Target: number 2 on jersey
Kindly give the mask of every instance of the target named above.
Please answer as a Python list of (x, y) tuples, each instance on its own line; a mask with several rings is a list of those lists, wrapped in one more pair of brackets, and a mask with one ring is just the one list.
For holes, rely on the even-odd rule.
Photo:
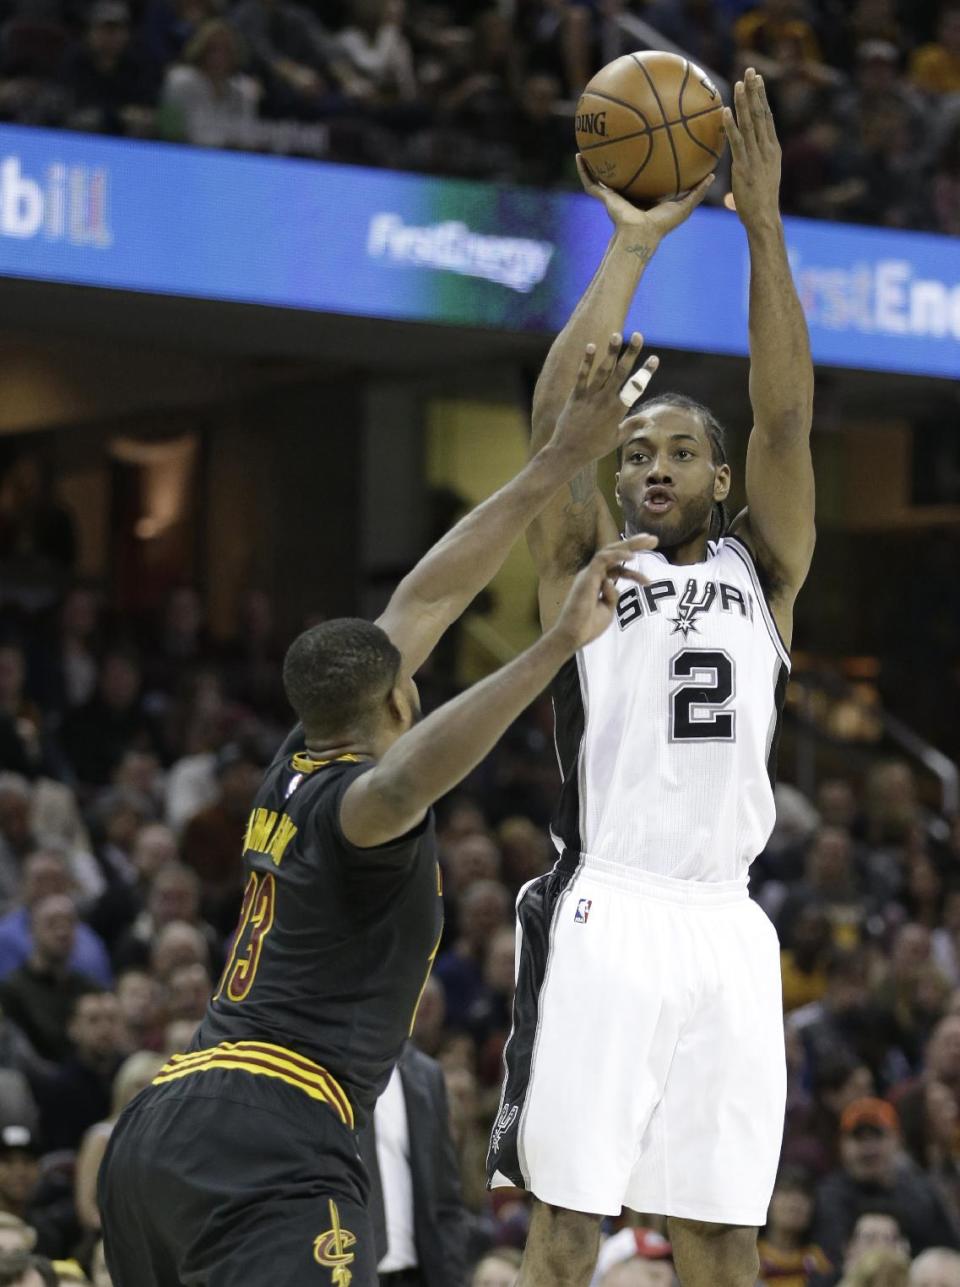
[(685, 649), (674, 657), (671, 664), (671, 679), (685, 681), (671, 693), (670, 741), (696, 740), (735, 741), (735, 712), (726, 708), (732, 699), (735, 691), (733, 659), (724, 651), (715, 649)]
[(258, 968), (264, 940), (272, 927), (274, 918), (276, 887), (274, 875), (252, 872), (246, 886), (237, 929), (229, 958), (213, 1000), (219, 999), (225, 994), (230, 1001), (239, 1002), (246, 998), (253, 984)]

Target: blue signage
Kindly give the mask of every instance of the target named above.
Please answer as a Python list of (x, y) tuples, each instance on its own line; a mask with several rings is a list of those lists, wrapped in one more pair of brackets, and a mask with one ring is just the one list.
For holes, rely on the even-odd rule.
[[(117, 289), (406, 320), (550, 333), (562, 327), (597, 265), (609, 236), (609, 222), (601, 206), (582, 195), (447, 180), (291, 159), (204, 150), (15, 127), (0, 127), (0, 275)], [(960, 241), (942, 236), (787, 219), (787, 236), (793, 269), (810, 326), (814, 357), (823, 364), (960, 378)], [(698, 211), (687, 225), (667, 239), (648, 269), (629, 325), (643, 330), (652, 345), (730, 354), (746, 354), (748, 263), (745, 235), (735, 215), (714, 209)]]

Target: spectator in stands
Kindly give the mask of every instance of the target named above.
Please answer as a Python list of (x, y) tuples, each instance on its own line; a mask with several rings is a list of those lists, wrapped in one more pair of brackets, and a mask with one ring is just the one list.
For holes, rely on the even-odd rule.
[(681, 48), (699, 65), (717, 74), (725, 75), (732, 62), (734, 47), (727, 16), (713, 0), (653, 0), (643, 15), (656, 29)]
[(515, 1287), (518, 1281), (521, 1256), (519, 1252), (511, 1248), (497, 1248), (483, 1257), (474, 1270), (469, 1287)]
[(419, 1049), (434, 1057), (438, 1055), (444, 1037), (446, 1014), (445, 992), (442, 985), (431, 972), (425, 985), (416, 1014), (412, 1035), (412, 1039)]
[(25, 778), (14, 772), (0, 772), (0, 913), (7, 913), (15, 903), (20, 887), (22, 863), (26, 856), (38, 846), (32, 833), (30, 819), (31, 797), (30, 786)]
[(289, 710), (282, 688), (281, 672), (284, 649), (277, 630), (275, 607), (272, 597), (264, 589), (252, 588), (244, 592), (238, 608), (238, 629), (221, 653), (228, 691), (233, 698), (269, 718), (277, 718), (282, 724), (287, 721)]
[[(132, 748), (156, 750), (160, 744), (155, 722), (145, 711), (140, 697), (141, 673), (137, 659), (127, 651), (113, 651), (104, 658), (96, 694), (91, 700), (68, 714), (63, 722), (60, 741), (78, 781), (85, 786), (105, 786), (126, 751)], [(118, 0), (104, 0), (111, 5)]]
[(894, 939), (888, 972), (873, 992), (874, 1003), (890, 1020), (889, 1035), (911, 1068), (916, 1066), (931, 1031), (941, 1016), (948, 992), (947, 982), (937, 971), (932, 959), (930, 931), (922, 925), (907, 923), (898, 930)]
[(119, 942), (115, 952), (115, 963), (118, 969), (147, 966), (159, 935), (171, 924), (184, 923), (194, 926), (202, 936), (209, 954), (219, 954), (220, 936), (200, 917), (200, 883), (195, 873), (189, 868), (175, 862), (167, 864), (157, 871), (151, 883), (145, 908)]
[(132, 1099), (150, 1084), (164, 1063), (164, 1057), (150, 1052), (138, 1051), (127, 1058), (117, 1070), (112, 1083), (109, 1115), (91, 1124), (84, 1134), (77, 1158), (75, 1173), (75, 1196), (77, 1216), (84, 1231), (100, 1232), (100, 1220), (96, 1192), (97, 1176), (112, 1131), (121, 1112)]
[(417, 98), (418, 88), (411, 47), (403, 31), (405, 0), (351, 0), (351, 17), (349, 22), (334, 38), (334, 46), (350, 69), (354, 79), (353, 95), (362, 97), (364, 101), (384, 104), (410, 102)]
[(832, 937), (830, 921), (825, 909), (815, 903), (811, 903), (799, 910), (794, 921), (792, 933), (792, 946), (781, 950), (781, 970), (785, 1014), (823, 998), (828, 986), (826, 969), (830, 954)]
[(216, 16), (217, 6), (213, 0), (148, 0), (144, 13), (141, 31), (144, 53), (158, 77), (172, 64), (178, 60), (182, 52), (202, 25)]
[(517, 99), (512, 106), (509, 139), (513, 156), (509, 177), (515, 182), (548, 188), (569, 181), (573, 155), (569, 145), (569, 121), (557, 111), (560, 100), (560, 84), (556, 78), (541, 73), (528, 76), (522, 82)]
[(951, 1092), (960, 1112), (960, 1014), (947, 1014), (935, 1027), (928, 1041), (923, 1062), (925, 1079), (929, 1082), (937, 1081)]
[(308, 8), (292, 0), (239, 0), (228, 16), (254, 56), (254, 73), (264, 81), (273, 114), (311, 117), (340, 104), (341, 91), (353, 88), (353, 81), (340, 64), (330, 36), (312, 15)]
[(249, 124), (256, 118), (259, 92), (256, 82), (242, 72), (243, 56), (238, 36), (231, 25), (224, 20), (214, 19), (204, 23), (191, 39), (182, 54), (182, 63), (168, 68), (162, 91), (164, 131), (165, 136), (203, 146), (219, 147), (242, 146), (249, 137)]
[(804, 881), (794, 887), (781, 909), (777, 925), (783, 945), (792, 947), (795, 923), (802, 907), (813, 906), (820, 908), (828, 919), (834, 944), (842, 948), (853, 948), (860, 942), (865, 911), (863, 894), (855, 868), (852, 841), (849, 833), (837, 827), (822, 827), (815, 835), (807, 854)]
[(116, 855), (118, 866), (121, 859), (124, 865), (123, 879), (114, 879), (88, 914), (89, 921), (113, 951), (123, 933), (145, 908), (153, 880), (162, 867), (179, 862), (178, 846), (172, 831), (164, 824), (148, 822), (139, 826), (140, 815), (134, 815), (132, 833), (125, 833), (123, 843), (129, 846), (129, 854), (120, 850)]
[(821, 50), (814, 28), (801, 14), (801, 7), (792, 0), (764, 0), (738, 19), (734, 26), (734, 36), (736, 44), (735, 69), (738, 75), (748, 66), (753, 66), (767, 80), (775, 84), (785, 71), (783, 60), (785, 51), (789, 48), (788, 61), (793, 64), (792, 46), (799, 45), (800, 62), (819, 66), (821, 60)]
[(116, 992), (124, 1038), (124, 1048), (131, 1051), (160, 1049), (162, 1044), (164, 1019), (161, 990), (157, 981), (147, 971), (133, 968), (127, 970), (118, 977)]
[(914, 53), (910, 62), (910, 76), (914, 84), (925, 93), (936, 96), (960, 93), (960, 4), (949, 1), (942, 6), (938, 25), (936, 41), (920, 46)]
[(844, 1110), (855, 1100), (872, 1096), (875, 1089), (873, 1077), (869, 1069), (846, 1049), (828, 1051), (811, 1068), (812, 1102), (788, 1108), (782, 1157), (783, 1162), (804, 1168), (820, 1178), (839, 1164), (839, 1123)]
[(37, 1238), (36, 1231), (22, 1220), (7, 1212), (1, 1212), (0, 1217), (0, 1255), (5, 1255), (11, 1252), (31, 1252), (35, 1246)]
[(932, 202), (936, 230), (949, 235), (960, 236), (960, 116), (950, 126), (936, 158), (932, 183)]
[(470, 885), (458, 899), (458, 918), (459, 936), (454, 946), (441, 954), (436, 962), (435, 973), (445, 990), (448, 1021), (452, 1026), (461, 1027), (468, 1023), (471, 1008), (480, 995), (483, 985), (483, 965), (487, 944), (495, 930), (508, 924), (511, 907), (508, 891), (497, 881), (484, 880)]
[[(906, 1257), (909, 1253), (909, 1246), (903, 1235), (898, 1219), (882, 1208), (874, 1210), (870, 1205), (857, 1219), (845, 1249), (843, 1260), (843, 1273), (838, 1287), (850, 1283), (865, 1258), (879, 1251), (887, 1251), (901, 1254)], [(821, 1287), (822, 1280), (818, 1277), (813, 1280), (817, 1287)], [(830, 1278), (831, 1287), (835, 1280)]]
[(45, 1287), (51, 1280), (54, 1287), (58, 1287), (56, 1275), (51, 1279), (45, 1276), (36, 1257), (23, 1253), (10, 1253), (0, 1257), (0, 1287)]
[(804, 1283), (812, 1274), (827, 1274), (832, 1266), (821, 1248), (809, 1240), (814, 1208), (814, 1187), (810, 1174), (798, 1167), (784, 1167), (778, 1176), (768, 1212), (767, 1223), (759, 1237), (760, 1276), (764, 1281)]
[[(38, 850), (24, 861), (19, 904), (0, 920), (0, 981), (31, 958), (33, 947), (31, 924), (32, 909), (44, 898), (52, 895), (71, 896), (72, 888), (69, 866), (65, 857), (54, 850)], [(78, 921), (74, 938), (74, 950), (67, 964), (72, 971), (84, 974), (103, 988), (112, 985), (112, 973), (105, 944), (88, 925)]]
[(911, 1267), (908, 1282), (910, 1287), (960, 1287), (960, 1256), (957, 1252), (942, 1248), (932, 1248), (922, 1253), (914, 1261)]
[(845, 1274), (838, 1287), (907, 1287), (909, 1264), (909, 1257), (903, 1251), (887, 1249), (878, 1249), (867, 1252), (849, 1274)]
[(829, 1257), (838, 1263), (859, 1214), (868, 1203), (881, 1203), (895, 1215), (914, 1252), (938, 1245), (954, 1247), (960, 1244), (960, 1231), (953, 1227), (948, 1213), (932, 1182), (910, 1162), (898, 1160), (898, 1116), (891, 1105), (879, 1099), (863, 1099), (848, 1106), (841, 1119), (841, 1166), (820, 1184), (817, 1195), (813, 1235)]
[(902, 1125), (905, 1150), (916, 1164), (929, 1175), (941, 1196), (955, 1224), (960, 1228), (960, 1159), (954, 1154), (960, 1111), (949, 1088), (935, 1079), (923, 1078), (897, 1099), (897, 1108)]
[(242, 894), (244, 838), (254, 797), (258, 788), (263, 767), (252, 747), (235, 743), (223, 747), (216, 760), (217, 796), (213, 802), (190, 819), (184, 830), (181, 842), (183, 860), (198, 876), (206, 913), (222, 934), (230, 934), (235, 924)]
[(16, 1125), (9, 1125), (0, 1130), (0, 1213), (14, 1216), (35, 1231), (37, 1250), (48, 1255), (59, 1255), (64, 1245), (64, 1229), (72, 1223), (72, 1204), (65, 1204), (51, 1188), (42, 1181), (37, 1140), (27, 1128)]
[(43, 648), (38, 684), (43, 704), (49, 710), (60, 713), (81, 705), (92, 698), (97, 683), (101, 604), (99, 596), (90, 588), (80, 585), (67, 591), (57, 616), (55, 632)]
[(157, 932), (152, 943), (150, 957), (150, 969), (152, 977), (164, 986), (175, 970), (184, 966), (198, 964), (209, 970), (211, 953), (210, 942), (206, 935), (194, 925), (183, 921), (173, 921)]
[(67, 1029), (73, 1005), (78, 996), (96, 989), (96, 984), (88, 976), (72, 970), (69, 965), (75, 946), (77, 915), (73, 902), (66, 895), (52, 895), (41, 900), (32, 908), (31, 919), (33, 950), (29, 959), (0, 983), (0, 1001), (6, 1014), (24, 1033), (40, 1056), (54, 1060), (65, 1059), (70, 1052), (71, 1044)]
[(67, 1027), (71, 1050), (53, 1075), (40, 1081), (36, 1088), (43, 1126), (43, 1140), (48, 1151), (75, 1150), (87, 1129), (109, 1115), (113, 1080), (121, 1061), (123, 1036), (117, 999), (112, 992), (98, 991), (78, 995), (72, 1002)]
[(197, 1025), (204, 1016), (213, 988), (209, 970), (199, 962), (178, 966), (170, 972), (167, 980), (165, 1012), (170, 1021), (185, 1020)]
[(15, 767), (18, 762), (31, 776), (45, 767), (45, 754), (42, 739), (42, 714), (25, 690), (26, 666), (23, 650), (18, 644), (8, 641), (0, 645), (0, 719), (7, 722), (19, 745), (16, 761), (8, 767)]
[(553, 75), (559, 79), (568, 98), (577, 98), (596, 66), (593, 42), (593, 17), (590, 7), (575, 0), (517, 0), (514, 9), (515, 29), (526, 49), (528, 70)]
[(496, 835), (501, 854), (502, 879), (512, 895), (516, 895), (524, 884), (548, 871), (555, 856), (547, 834), (527, 817), (507, 817), (498, 827)]
[(70, 98), (69, 126), (91, 132), (142, 136), (151, 132), (153, 121), (153, 108), (156, 98), (156, 83), (147, 65), (131, 43), (130, 13), (125, 0), (96, 0), (90, 10), (85, 42), (69, 56), (64, 75), (64, 84)]

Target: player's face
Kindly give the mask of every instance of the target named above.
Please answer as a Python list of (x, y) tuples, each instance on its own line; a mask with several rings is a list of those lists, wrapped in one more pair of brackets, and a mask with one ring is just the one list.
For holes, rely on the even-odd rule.
[(666, 406), (654, 406), (643, 413), (647, 421), (625, 443), (617, 483), (617, 496), (624, 513), (628, 534), (649, 533), (658, 537), (661, 551), (685, 544), (708, 531), (714, 504), (725, 497), (729, 488), (729, 469), (714, 464), (710, 441), (698, 416), (681, 408)]

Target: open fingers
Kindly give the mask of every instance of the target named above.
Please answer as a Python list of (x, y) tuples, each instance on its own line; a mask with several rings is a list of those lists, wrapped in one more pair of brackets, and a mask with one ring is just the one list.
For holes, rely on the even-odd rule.
[(723, 126), (731, 150), (731, 154), (735, 163), (744, 161), (746, 154), (744, 139), (737, 123), (733, 110), (729, 107), (724, 107), (722, 117)]
[(759, 100), (761, 105), (763, 116), (763, 132), (769, 144), (778, 145), (778, 140), (773, 115), (766, 93), (765, 84), (762, 77), (758, 76), (757, 79)]
[(609, 338), (606, 348), (599, 357), (594, 357), (590, 373), (586, 384), (582, 386), (578, 383), (577, 388), (578, 393), (588, 392), (595, 392), (604, 388), (609, 380), (611, 373), (616, 367), (623, 339), (619, 333), (613, 333)]
[(580, 396), (586, 393), (596, 358), (596, 346), (592, 343), (588, 343), (579, 367), (575, 384), (575, 393)]
[(746, 83), (741, 80), (736, 83), (734, 90), (734, 99), (736, 111), (736, 123), (741, 135), (746, 153), (748, 154), (756, 149), (757, 143), (753, 118), (750, 108)]
[(762, 94), (762, 80), (753, 68), (749, 68), (746, 73), (746, 100), (754, 135), (758, 147), (765, 147), (768, 141), (766, 114), (768, 110), (765, 106)]

